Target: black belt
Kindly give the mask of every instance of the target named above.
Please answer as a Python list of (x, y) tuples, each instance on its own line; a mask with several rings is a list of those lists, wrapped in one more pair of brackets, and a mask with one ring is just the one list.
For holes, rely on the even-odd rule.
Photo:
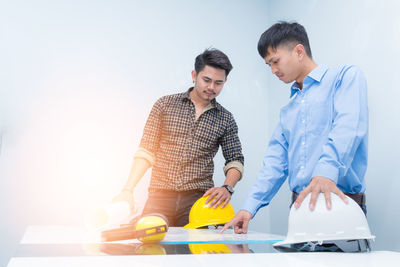
[[(358, 205), (363, 206), (364, 206), (366, 201), (366, 197), (364, 193), (343, 193), (347, 196), (353, 199)], [(293, 192), (292, 195), (292, 202), (293, 204), (296, 200), (299, 194), (298, 194), (295, 192)]]

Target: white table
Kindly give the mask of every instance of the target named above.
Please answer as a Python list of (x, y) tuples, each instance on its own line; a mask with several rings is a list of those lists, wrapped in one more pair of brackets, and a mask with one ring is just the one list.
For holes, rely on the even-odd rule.
[[(366, 267), (380, 266), (400, 266), (400, 253), (387, 251), (375, 251), (368, 253), (283, 253), (272, 251), (265, 253), (210, 254), (148, 255), (130, 255), (110, 256), (97, 249), (100, 245), (98, 233), (87, 233), (83, 228), (77, 227), (55, 226), (29, 226), (26, 231), (22, 240), (20, 246), (31, 247), (48, 246), (61, 247), (65, 245), (82, 247), (85, 253), (66, 256), (55, 256), (42, 250), (42, 255), (18, 254), (10, 260), (8, 267), (22, 267), (27, 266), (31, 267), (84, 266), (147, 266), (151, 267), (158, 266), (189, 267), (206, 266), (272, 266), (276, 267), (285, 266), (347, 266), (351, 267), (358, 266)], [(283, 237), (263, 233), (251, 232), (245, 235), (237, 235), (229, 231), (221, 236), (214, 230), (191, 231), (171, 228), (163, 241), (164, 244), (172, 244), (182, 242), (209, 244), (217, 248), (223, 243), (232, 243), (231, 251), (234, 251), (235, 244), (245, 244), (244, 247), (263, 243), (267, 245)], [(139, 241), (132, 240), (120, 242), (112, 242), (112, 244), (131, 246), (140, 246)], [(157, 246), (163, 247), (163, 245), (153, 245), (157, 253)]]

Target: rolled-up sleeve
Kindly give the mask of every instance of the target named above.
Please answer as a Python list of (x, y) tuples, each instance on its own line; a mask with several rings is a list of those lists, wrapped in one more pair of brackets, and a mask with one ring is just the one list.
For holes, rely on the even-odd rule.
[(244, 157), (242, 153), (242, 149), (240, 141), (238, 134), (238, 128), (236, 122), (232, 116), (224, 134), (221, 141), (222, 152), (225, 159), (224, 173), (226, 174), (229, 169), (234, 168), (240, 172), (242, 177), (244, 169)]
[(155, 162), (155, 155), (146, 149), (142, 147), (139, 147), (135, 154), (134, 153), (134, 158), (141, 158), (147, 160), (150, 164), (150, 166), (153, 166)]
[(162, 129), (163, 104), (163, 100), (161, 97), (153, 106), (145, 125), (142, 138), (140, 144), (140, 146), (134, 156), (136, 158), (143, 158), (149, 161), (152, 166), (154, 163), (154, 159), (160, 144), (161, 133)]

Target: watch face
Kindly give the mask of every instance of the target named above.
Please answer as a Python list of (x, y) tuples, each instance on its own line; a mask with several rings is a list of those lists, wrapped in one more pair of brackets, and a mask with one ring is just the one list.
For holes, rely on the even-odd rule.
[(228, 185), (224, 185), (221, 187), (225, 187), (229, 192), (230, 193), (232, 194), (234, 191), (232, 187)]

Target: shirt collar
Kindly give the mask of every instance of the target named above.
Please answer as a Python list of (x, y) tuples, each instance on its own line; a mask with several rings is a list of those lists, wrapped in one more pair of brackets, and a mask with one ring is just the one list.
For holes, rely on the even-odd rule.
[(319, 65), (311, 71), (311, 72), (306, 76), (312, 79), (317, 82), (321, 82), (322, 79), (324, 75), (328, 69), (328, 67), (324, 65)]
[[(328, 69), (328, 67), (324, 65), (319, 65), (311, 71), (305, 78), (303, 82), (303, 89), (304, 87), (304, 83), (309, 84), (315, 81), (316, 82), (320, 83), (324, 75)], [(290, 98), (300, 90), (300, 85), (296, 82), (294, 82), (291, 87), (291, 93)]]
[[(207, 110), (214, 108), (218, 108), (216, 109), (221, 110), (221, 106), (219, 104), (216, 100), (215, 97), (206, 108), (206, 110)], [(190, 97), (190, 93), (194, 88), (195, 87), (190, 87), (186, 92), (182, 93), (182, 99), (185, 100), (189, 100), (191, 101)]]

